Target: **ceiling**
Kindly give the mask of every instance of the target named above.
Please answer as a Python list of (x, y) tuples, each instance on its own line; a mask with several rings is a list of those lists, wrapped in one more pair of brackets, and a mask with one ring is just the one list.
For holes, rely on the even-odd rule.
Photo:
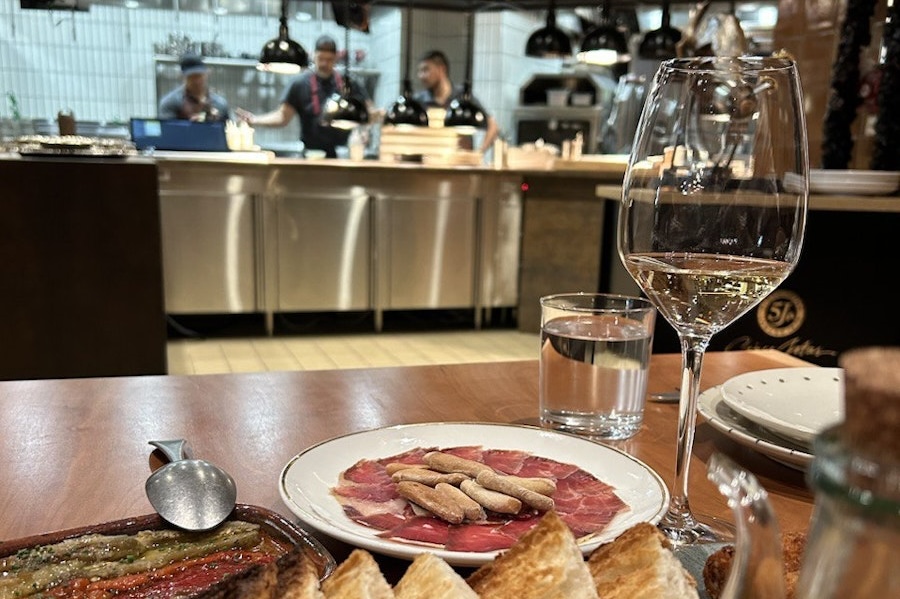
[[(221, 11), (228, 14), (280, 14), (281, 0), (80, 0), (89, 4), (98, 5), (128, 5), (133, 8), (140, 8), (202, 12)], [(370, 0), (370, 6), (399, 6), (404, 7), (410, 5), (414, 8), (438, 10), (465, 11), (529, 10), (542, 11), (548, 8), (550, 0)], [(557, 8), (595, 7), (602, 4), (602, 0), (556, 0)], [(312, 1), (304, 0), (288, 0), (289, 13), (293, 13), (301, 7), (313, 7), (306, 12), (312, 12), (317, 4), (331, 5), (331, 0)], [(641, 3), (637, 0), (611, 0), (611, 6), (635, 6)], [(654, 4), (653, 0), (649, 0), (647, 4)]]

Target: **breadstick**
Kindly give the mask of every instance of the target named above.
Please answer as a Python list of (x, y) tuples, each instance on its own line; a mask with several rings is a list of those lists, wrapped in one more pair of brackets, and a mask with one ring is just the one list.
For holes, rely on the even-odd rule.
[(450, 454), (435, 451), (425, 454), (424, 458), (426, 462), (432, 469), (447, 473), (454, 472), (463, 473), (474, 478), (481, 471), (493, 472), (493, 469), (483, 463), (463, 458)]
[(473, 480), (468, 480), (461, 483), (460, 488), (464, 493), (476, 501), (485, 508), (499, 513), (514, 514), (518, 513), (521, 509), (522, 503), (519, 499), (502, 493), (487, 489)]
[(524, 487), (511, 480), (507, 477), (491, 472), (481, 472), (476, 477), (476, 482), (486, 488), (495, 491), (517, 498), (526, 504), (540, 511), (544, 512), (553, 510), (555, 503), (553, 499)]
[(506, 475), (505, 478), (526, 488), (546, 496), (550, 496), (555, 492), (557, 487), (556, 483), (553, 479), (534, 477), (525, 478), (512, 475)]
[(439, 518), (453, 524), (459, 524), (465, 519), (465, 513), (462, 507), (443, 493), (429, 486), (411, 481), (402, 481), (397, 484), (399, 494), (414, 503), (426, 509)]
[(389, 475), (393, 475), (394, 473), (404, 469), (414, 468), (427, 469), (427, 464), (417, 464), (397, 462), (386, 464), (385, 469)]
[(463, 473), (445, 473), (425, 468), (404, 468), (392, 474), (392, 478), (395, 482), (406, 481), (412, 481), (421, 483), (433, 487), (439, 483), (447, 483), (451, 485), (458, 485), (464, 480), (470, 479)]
[(485, 519), (485, 514), (481, 505), (456, 486), (442, 482), (436, 485), (435, 489), (453, 499), (459, 505), (463, 508), (466, 519), (470, 521), (476, 521)]

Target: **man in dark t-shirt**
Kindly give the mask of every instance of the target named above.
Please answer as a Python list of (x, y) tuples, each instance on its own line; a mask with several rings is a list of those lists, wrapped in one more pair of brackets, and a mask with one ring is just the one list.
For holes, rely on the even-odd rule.
[(192, 55), (184, 55), (180, 63), (183, 79), (183, 84), (172, 90), (161, 99), (158, 106), (158, 119), (182, 119), (196, 121), (217, 121), (230, 119), (230, 110), (227, 102), (224, 97), (209, 90), (208, 83), (208, 69), (200, 56)]
[[(305, 149), (325, 150), (327, 157), (336, 157), (336, 146), (346, 145), (350, 131), (321, 125), (320, 121), (323, 110), (328, 99), (333, 93), (341, 91), (344, 82), (342, 76), (335, 69), (336, 57), (336, 44), (333, 38), (323, 34), (316, 42), (314, 56), (314, 70), (309, 70), (293, 78), (283, 93), (279, 107), (268, 113), (261, 115), (256, 115), (239, 108), (235, 111), (238, 117), (252, 125), (282, 127), (290, 123), (295, 115), (299, 116), (301, 129), (301, 138)], [(369, 99), (364, 89), (351, 81), (351, 92), (354, 96), (367, 103)]]
[[(449, 76), (449, 63), (446, 55), (438, 50), (432, 50), (425, 53), (420, 60), (417, 71), (418, 78), (424, 89), (415, 93), (414, 98), (426, 107), (434, 107), (447, 108), (452, 100), (460, 98), (464, 92), (464, 86), (454, 86)], [(483, 154), (491, 147), (499, 132), (499, 128), (494, 118), (487, 114), (486, 129), (478, 151)], [(470, 96), (471, 101), (484, 110), (477, 98)]]

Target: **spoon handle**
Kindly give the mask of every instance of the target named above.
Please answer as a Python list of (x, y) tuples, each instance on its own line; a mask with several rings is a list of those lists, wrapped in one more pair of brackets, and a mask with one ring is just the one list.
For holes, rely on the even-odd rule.
[(172, 462), (187, 459), (186, 440), (184, 439), (175, 439), (173, 440), (161, 440), (149, 441), (150, 444), (156, 447)]

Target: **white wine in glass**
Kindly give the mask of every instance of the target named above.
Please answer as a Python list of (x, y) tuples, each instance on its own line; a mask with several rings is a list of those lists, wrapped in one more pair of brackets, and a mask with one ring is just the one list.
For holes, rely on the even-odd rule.
[(728, 523), (692, 513), (688, 499), (689, 464), (692, 451), (703, 356), (711, 337), (757, 305), (789, 276), (799, 261), (808, 207), (808, 151), (800, 83), (795, 63), (786, 57), (677, 58), (661, 63), (645, 102), (625, 176), (618, 225), (618, 249), (623, 265), (680, 338), (682, 374), (675, 470), (670, 506), (659, 526), (675, 545), (731, 540), (734, 528)]

